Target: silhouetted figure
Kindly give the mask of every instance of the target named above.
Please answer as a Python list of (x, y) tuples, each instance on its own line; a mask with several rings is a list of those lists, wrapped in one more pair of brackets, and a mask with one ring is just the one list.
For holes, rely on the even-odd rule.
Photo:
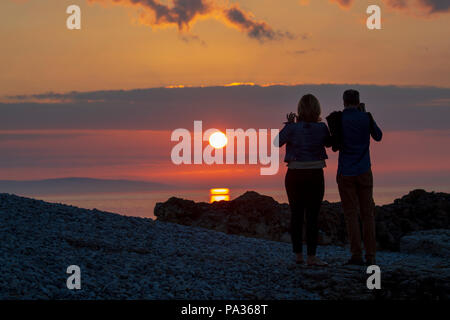
[(359, 92), (355, 90), (348, 90), (343, 93), (344, 107), (343, 112), (334, 112), (327, 117), (328, 124), (332, 135), (332, 146), (334, 151), (339, 150), (339, 157), (337, 177), (338, 186), (345, 217), (352, 256), (347, 264), (363, 265), (361, 238), (359, 216), (361, 220), (366, 261), (367, 265), (375, 264), (376, 246), (374, 214), (373, 185), (373, 180), (370, 157), (370, 135), (376, 141), (382, 141), (382, 132), (375, 122), (371, 114), (366, 112), (364, 104), (360, 103)]
[(331, 138), (327, 125), (320, 121), (321, 108), (319, 102), (315, 96), (309, 94), (302, 97), (298, 105), (298, 116), (292, 113), (287, 116), (288, 121), (279, 134), (279, 146), (286, 144), (286, 155), (284, 161), (288, 163), (288, 168), (285, 179), (285, 184), (291, 212), (291, 234), (293, 249), (297, 256), (296, 263), (303, 263), (302, 245), (303, 233), (303, 224), (306, 213), (307, 261), (308, 265), (326, 266), (327, 264), (316, 257), (316, 252), (318, 237), (318, 216), (324, 195), (324, 174), (323, 169), (326, 165), (327, 154), (325, 148), (331, 146)]

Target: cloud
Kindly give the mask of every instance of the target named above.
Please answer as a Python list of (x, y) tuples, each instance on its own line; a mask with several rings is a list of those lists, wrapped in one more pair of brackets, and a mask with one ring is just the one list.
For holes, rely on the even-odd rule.
[[(405, 11), (417, 10), (423, 14), (430, 15), (438, 13), (443, 13), (450, 12), (450, 0), (383, 0), (384, 4), (389, 7), (395, 9)], [(330, 2), (337, 3), (340, 7), (345, 8), (350, 8), (354, 1), (352, 0), (330, 0)]]
[(417, 10), (423, 14), (429, 15), (439, 13), (445, 13), (450, 11), (450, 0), (416, 0), (412, 1), (404, 0), (383, 0), (387, 6), (392, 8), (406, 11)]
[(234, 26), (238, 29), (247, 33), (250, 38), (260, 39), (267, 39), (271, 40), (283, 37), (282, 33), (274, 31), (268, 24), (262, 21), (254, 21), (252, 17), (248, 14), (243, 11), (236, 5), (230, 8), (223, 11), (224, 17), (230, 24)]
[[(383, 142), (372, 146), (378, 185), (395, 186), (406, 184), (422, 187), (426, 184), (448, 186), (450, 179), (450, 149), (446, 148), (450, 140), (450, 88), (381, 86), (369, 85), (305, 85), (289, 86), (285, 85), (260, 86), (249, 83), (242, 85), (234, 84), (227, 87), (159, 88), (148, 89), (58, 93), (51, 93), (18, 97), (19, 103), (0, 103), (0, 176), (4, 179), (38, 179), (46, 177), (87, 176), (95, 177), (147, 179), (185, 187), (207, 187), (213, 177), (216, 184), (231, 187), (240, 184), (246, 188), (246, 181), (253, 181), (253, 186), (279, 187), (284, 171), (281, 167), (278, 175), (265, 180), (251, 166), (235, 167), (197, 167), (175, 166), (170, 162), (170, 151), (174, 144), (170, 140), (171, 131), (179, 127), (193, 130), (193, 120), (203, 120), (203, 129), (212, 128), (224, 129), (243, 128), (281, 128), (287, 112), (295, 112), (299, 98), (305, 93), (313, 93), (320, 100), (324, 117), (334, 110), (342, 109), (342, 92), (349, 88), (356, 88), (386, 136)], [(337, 155), (329, 152), (327, 182), (332, 186), (336, 171)], [(217, 170), (229, 170), (221, 174)]]
[(302, 49), (291, 51), (286, 52), (289, 54), (296, 55), (302, 55), (314, 52), (318, 52), (320, 50), (315, 48), (311, 48), (309, 49)]
[[(176, 128), (190, 128), (195, 120), (204, 120), (207, 127), (228, 128), (272, 128), (280, 126), (286, 113), (296, 110), (296, 105), (302, 94), (310, 92), (317, 95), (323, 107), (322, 114), (326, 115), (336, 109), (342, 108), (341, 96), (344, 90), (353, 87), (361, 92), (361, 96), (368, 108), (379, 120), (385, 130), (395, 130), (450, 129), (448, 122), (450, 115), (450, 88), (350, 85), (300, 85), (296, 86), (278, 85), (269, 86), (247, 85), (235, 85), (226, 87), (158, 88), (148, 89), (83, 92), (72, 92), (65, 94), (52, 93), (29, 96), (20, 96), (15, 103), (0, 103), (0, 129), (5, 130), (54, 130), (58, 129), (85, 130), (172, 130)], [(47, 101), (62, 101), (49, 103)]]
[[(212, 12), (213, 7), (204, 0), (174, 0), (172, 8), (168, 5), (163, 4), (156, 0), (120, 0), (113, 2), (120, 3), (129, 3), (133, 5), (140, 6), (146, 10), (141, 12), (141, 22), (152, 26), (165, 25), (176, 25), (180, 31), (185, 30), (189, 30), (190, 24), (200, 17), (208, 14)], [(91, 0), (92, 3), (98, 0)]]
[(390, 7), (398, 9), (403, 9), (407, 7), (408, 6), (407, 1), (408, 0), (384, 0), (385, 3)]
[(258, 40), (262, 42), (266, 40), (278, 40), (284, 38), (292, 39), (295, 38), (291, 33), (274, 30), (269, 24), (262, 20), (258, 20), (249, 12), (244, 11), (236, 4), (230, 5), (214, 0), (173, 0), (167, 4), (163, 3), (158, 0), (87, 0), (91, 3), (101, 3), (135, 7), (140, 9), (139, 18), (140, 23), (153, 27), (175, 26), (181, 32), (188, 32), (192, 26), (198, 19), (211, 18), (221, 21), (230, 26), (242, 32), (246, 33), (248, 37)]
[(352, 5), (353, 1), (354, 0), (330, 0), (330, 2), (334, 2), (338, 4), (339, 5), (344, 8), (348, 8)]
[(450, 1), (448, 0), (419, 0), (419, 4), (424, 8), (428, 10), (430, 13), (445, 12), (449, 12), (450, 10)]

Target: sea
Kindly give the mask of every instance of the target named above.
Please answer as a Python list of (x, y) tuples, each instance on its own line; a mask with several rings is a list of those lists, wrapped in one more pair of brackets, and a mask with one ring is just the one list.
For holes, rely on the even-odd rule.
[[(55, 195), (24, 195), (49, 202), (66, 204), (89, 209), (95, 209), (116, 213), (123, 215), (155, 219), (154, 210), (156, 203), (167, 201), (169, 198), (174, 197), (191, 200), (198, 202), (212, 202), (211, 190), (179, 190), (138, 192), (124, 193), (103, 193)], [(401, 187), (384, 187), (374, 189), (374, 198), (377, 205), (382, 205), (391, 203), (396, 199), (408, 194), (414, 188), (406, 186)], [(287, 197), (284, 189), (250, 189), (261, 194), (270, 196), (280, 203), (287, 203)], [(325, 195), (325, 200), (332, 202), (340, 202), (339, 194), (337, 189), (327, 189)], [(247, 190), (230, 188), (228, 199), (232, 200), (246, 192)], [(426, 190), (431, 191), (449, 192), (450, 188), (443, 188), (446, 190)]]

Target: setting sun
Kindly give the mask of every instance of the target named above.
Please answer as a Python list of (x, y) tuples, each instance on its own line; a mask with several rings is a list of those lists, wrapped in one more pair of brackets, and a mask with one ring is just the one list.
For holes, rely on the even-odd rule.
[(227, 142), (227, 138), (225, 134), (219, 131), (217, 131), (210, 136), (209, 141), (210, 145), (215, 148), (218, 149), (225, 147), (228, 141)]
[(214, 189), (210, 189), (210, 203), (212, 203), (218, 201), (230, 201), (229, 190), (228, 188), (212, 188)]

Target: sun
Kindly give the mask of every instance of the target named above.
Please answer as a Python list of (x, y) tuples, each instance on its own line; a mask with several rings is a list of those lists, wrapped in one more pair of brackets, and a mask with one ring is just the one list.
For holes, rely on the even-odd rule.
[(225, 134), (219, 131), (212, 133), (209, 139), (209, 142), (211, 146), (217, 149), (220, 149), (226, 146), (228, 140)]

